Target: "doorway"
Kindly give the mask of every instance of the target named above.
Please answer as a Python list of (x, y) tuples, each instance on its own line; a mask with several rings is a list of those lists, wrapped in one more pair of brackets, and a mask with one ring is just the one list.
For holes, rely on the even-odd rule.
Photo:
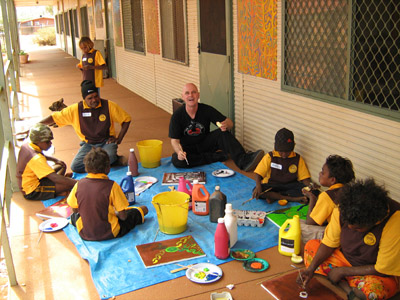
[(106, 0), (105, 10), (106, 24), (106, 40), (107, 58), (107, 62), (109, 73), (109, 77), (116, 79), (116, 71), (115, 54), (114, 37), (112, 11), (112, 0)]
[(229, 0), (198, 0), (199, 40), (198, 48), (199, 58), (200, 84), (200, 94), (201, 102), (212, 106), (229, 118), (234, 119), (233, 98), (232, 61), (231, 57), (232, 49), (231, 40), (232, 42), (231, 15), (231, 5)]

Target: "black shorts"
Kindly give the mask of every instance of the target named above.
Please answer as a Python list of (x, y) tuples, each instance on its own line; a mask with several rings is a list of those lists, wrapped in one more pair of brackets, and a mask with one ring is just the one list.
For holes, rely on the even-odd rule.
[(24, 195), (25, 199), (30, 200), (46, 200), (51, 199), (56, 197), (56, 190), (55, 183), (46, 177), (40, 180), (40, 184), (39, 185), (34, 191), (29, 194)]

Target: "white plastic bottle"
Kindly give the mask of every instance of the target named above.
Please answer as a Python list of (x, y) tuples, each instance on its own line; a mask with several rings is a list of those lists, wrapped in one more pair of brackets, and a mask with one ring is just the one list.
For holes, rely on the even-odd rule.
[(229, 234), (230, 246), (231, 249), (234, 246), (238, 239), (237, 226), (237, 218), (233, 213), (232, 205), (231, 203), (227, 203), (225, 209), (225, 218), (224, 216), (225, 225)]

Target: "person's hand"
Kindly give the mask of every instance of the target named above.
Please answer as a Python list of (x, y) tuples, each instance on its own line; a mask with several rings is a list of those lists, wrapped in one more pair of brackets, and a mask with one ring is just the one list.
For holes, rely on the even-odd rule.
[(186, 153), (185, 151), (181, 150), (177, 153), (178, 155), (178, 159), (181, 160), (185, 160), (187, 158)]
[(70, 178), (72, 178), (73, 174), (72, 172), (69, 172), (67, 173), (63, 176)]
[(254, 190), (253, 191), (252, 197), (256, 199), (258, 199), (262, 191), (262, 187), (260, 186), (256, 186)]
[(148, 211), (148, 210), (147, 206), (140, 206), (140, 207), (142, 210), (144, 215), (147, 215)]
[(299, 203), (304, 204), (308, 204), (309, 203), (309, 199), (305, 196), (304, 197), (300, 197), (298, 201)]
[(223, 120), (225, 121), (219, 122), (220, 126), (218, 127), (222, 130), (220, 131), (227, 131), (228, 129), (227, 120)]
[(344, 271), (345, 269), (345, 267), (337, 267), (330, 270), (330, 272), (328, 274), (328, 280), (334, 284), (336, 284), (342, 279), (345, 277)]
[(306, 289), (307, 286), (310, 281), (314, 275), (314, 273), (308, 269), (304, 269), (306, 270), (301, 270), (296, 280), (296, 283), (301, 287), (304, 289)]
[(106, 144), (117, 143), (115, 144), (120, 144), (120, 143), (116, 137), (112, 136), (111, 137), (110, 136), (106, 142)]

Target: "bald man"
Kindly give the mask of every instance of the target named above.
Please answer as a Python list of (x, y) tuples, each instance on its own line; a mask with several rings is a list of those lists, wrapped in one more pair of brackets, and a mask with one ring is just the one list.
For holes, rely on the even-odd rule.
[[(169, 135), (174, 152), (171, 160), (174, 165), (179, 168), (190, 168), (215, 162), (227, 160), (230, 156), (235, 163), (241, 170), (248, 171), (252, 171), (257, 165), (265, 153), (261, 150), (247, 153), (239, 142), (230, 132), (234, 125), (232, 121), (214, 108), (208, 105), (199, 102), (200, 94), (196, 86), (192, 83), (188, 83), (183, 87), (182, 96), (185, 104), (175, 111), (171, 117), (169, 129)], [(213, 131), (209, 131), (211, 123), (216, 124), (219, 128)]]

